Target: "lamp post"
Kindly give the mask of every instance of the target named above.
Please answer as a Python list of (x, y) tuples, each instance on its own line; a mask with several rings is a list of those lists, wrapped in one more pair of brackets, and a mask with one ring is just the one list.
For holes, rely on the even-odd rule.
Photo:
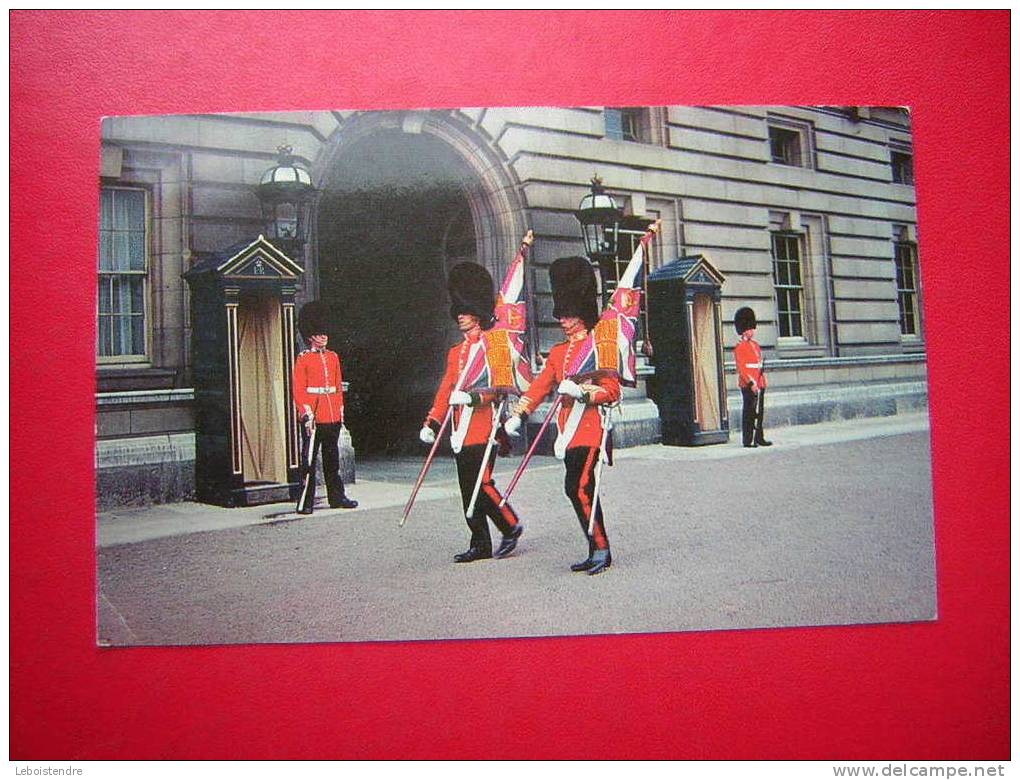
[(266, 238), (297, 259), (307, 239), (307, 232), (311, 205), (317, 192), (311, 181), (311, 176), (307, 169), (296, 161), (289, 145), (278, 146), (278, 161), (262, 175), (256, 190), (261, 206)]
[(590, 261), (599, 267), (603, 306), (607, 299), (606, 282), (617, 256), (619, 222), (624, 214), (602, 185), (602, 180), (596, 175), (591, 180), (591, 191), (583, 197), (575, 215), (581, 225), (586, 253)]

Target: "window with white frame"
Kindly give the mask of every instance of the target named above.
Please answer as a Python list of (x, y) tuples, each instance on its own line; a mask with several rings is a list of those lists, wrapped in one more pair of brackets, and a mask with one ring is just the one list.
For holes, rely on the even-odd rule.
[(789, 166), (813, 168), (813, 146), (811, 133), (812, 127), (810, 123), (769, 117), (767, 121), (770, 156), (771, 162)]
[(98, 274), (98, 336), (97, 353), (100, 359), (114, 363), (117, 359), (140, 360), (146, 356), (146, 282), (148, 266), (147, 247), (146, 190), (118, 187), (101, 187)]
[(801, 238), (799, 234), (787, 232), (773, 231), (771, 235), (773, 270), (773, 278), (776, 298), (778, 331), (781, 338), (804, 338), (804, 276), (802, 263)]
[(898, 183), (910, 185), (914, 185), (913, 160), (912, 156), (908, 151), (900, 149), (892, 149), (890, 152), (890, 162), (892, 169), (892, 179), (894, 183)]
[(914, 242), (899, 237), (894, 243), (894, 252), (900, 331), (903, 336), (919, 336), (919, 323), (920, 317), (917, 254), (917, 248)]
[[(658, 212), (649, 211), (646, 216), (625, 216), (619, 225), (617, 249), (616, 255), (605, 269), (605, 294), (603, 303), (607, 302), (612, 293), (617, 289), (619, 280), (625, 271), (647, 229), (659, 216)], [(661, 241), (652, 241), (649, 246), (651, 250), (644, 259), (644, 268), (641, 279), (646, 279), (649, 273), (661, 265)], [(640, 313), (638, 325), (638, 340), (644, 339), (647, 329), (646, 296), (642, 295), (640, 302)]]

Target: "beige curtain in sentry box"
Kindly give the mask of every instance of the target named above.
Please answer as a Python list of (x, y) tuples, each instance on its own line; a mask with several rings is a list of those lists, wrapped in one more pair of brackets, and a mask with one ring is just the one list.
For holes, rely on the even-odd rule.
[(240, 399), (241, 407), (241, 438), (244, 478), (246, 483), (256, 482), (287, 483), (286, 461), (285, 414), (289, 400), (284, 397), (285, 385), (282, 346), (282, 314), (279, 301), (272, 298), (244, 298), (238, 308)]
[(699, 294), (694, 297), (693, 308), (694, 381), (700, 431), (718, 430), (720, 425), (718, 355), (716, 349), (714, 306), (710, 295)]

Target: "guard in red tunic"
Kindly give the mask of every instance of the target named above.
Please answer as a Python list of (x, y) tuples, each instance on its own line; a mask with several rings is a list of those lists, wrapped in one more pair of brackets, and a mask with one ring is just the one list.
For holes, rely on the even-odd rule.
[(327, 348), (328, 313), (321, 302), (315, 301), (302, 306), (298, 319), (298, 329), (309, 348), (299, 354), (295, 362), (293, 376), (293, 395), (298, 415), (303, 423), (303, 464), (305, 473), (296, 511), (302, 514), (311, 514), (313, 510), (316, 482), (315, 460), (321, 448), (323, 471), (329, 506), (333, 508), (355, 508), (358, 502), (346, 496), (344, 484), (339, 474), (339, 458), (338, 437), (344, 421), (344, 398), (342, 386), (343, 380), (340, 359), (337, 353)]
[[(556, 420), (558, 435), (554, 448), (556, 455), (564, 460), (566, 471), (564, 489), (571, 502), (588, 542), (588, 558), (570, 566), (573, 572), (585, 571), (590, 575), (600, 574), (610, 567), (612, 561), (601, 504), (595, 496), (595, 473), (599, 458), (607, 455), (612, 443), (606, 434), (602, 407), (617, 403), (621, 396), (620, 382), (615, 374), (599, 372), (595, 376), (571, 378), (568, 367), (575, 364), (578, 350), (592, 349), (590, 332), (599, 320), (594, 272), (589, 262), (580, 256), (556, 260), (549, 269), (554, 305), (553, 316), (558, 319), (567, 340), (552, 347), (542, 371), (521, 398), (504, 427), (508, 434), (517, 436), (524, 416), (531, 412), (551, 393), (558, 393), (564, 398)], [(594, 521), (590, 536), (588, 530), (594, 502)]]
[(767, 384), (761, 347), (754, 339), (757, 323), (754, 311), (748, 307), (743, 307), (735, 313), (734, 326), (740, 338), (734, 349), (734, 355), (738, 376), (738, 382), (743, 398), (742, 427), (743, 447), (771, 446), (771, 442), (765, 439), (763, 429), (764, 395)]
[(469, 549), (454, 556), (454, 562), (463, 563), (494, 557), (488, 521), (492, 521), (503, 537), (495, 553), (495, 558), (505, 558), (514, 550), (524, 528), (510, 505), (498, 506), (503, 499), (495, 486), (492, 473), (496, 450), (492, 447), (486, 460), (485, 453), (493, 428), (497, 397), (492, 393), (469, 393), (460, 389), (473, 366), (483, 359), (485, 332), (493, 325), (495, 302), (493, 281), (488, 271), (478, 264), (466, 262), (451, 268), (448, 283), (451, 305), (450, 312), (464, 337), (462, 342), (448, 350), (446, 370), (419, 435), (423, 444), (432, 445), (448, 411), (452, 408), (451, 445), (454, 451), (465, 516), (480, 472), (484, 471), (473, 514), (466, 518), (471, 535)]

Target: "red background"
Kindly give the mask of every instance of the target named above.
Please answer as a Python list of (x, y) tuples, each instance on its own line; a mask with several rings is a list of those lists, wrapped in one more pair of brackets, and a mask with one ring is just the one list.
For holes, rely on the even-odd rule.
[[(1009, 285), (1009, 12), (293, 12), (16, 12), (11, 13), (11, 405), (11, 693), (12, 759), (493, 757), (999, 759), (1009, 757), (1008, 293)], [(503, 105), (639, 105), (708, 103), (912, 105), (930, 381), (940, 619), (931, 624), (517, 640), (105, 650), (94, 647), (94, 302), (100, 117), (111, 114)], [(27, 423), (42, 394), (48, 399), (42, 437)]]

